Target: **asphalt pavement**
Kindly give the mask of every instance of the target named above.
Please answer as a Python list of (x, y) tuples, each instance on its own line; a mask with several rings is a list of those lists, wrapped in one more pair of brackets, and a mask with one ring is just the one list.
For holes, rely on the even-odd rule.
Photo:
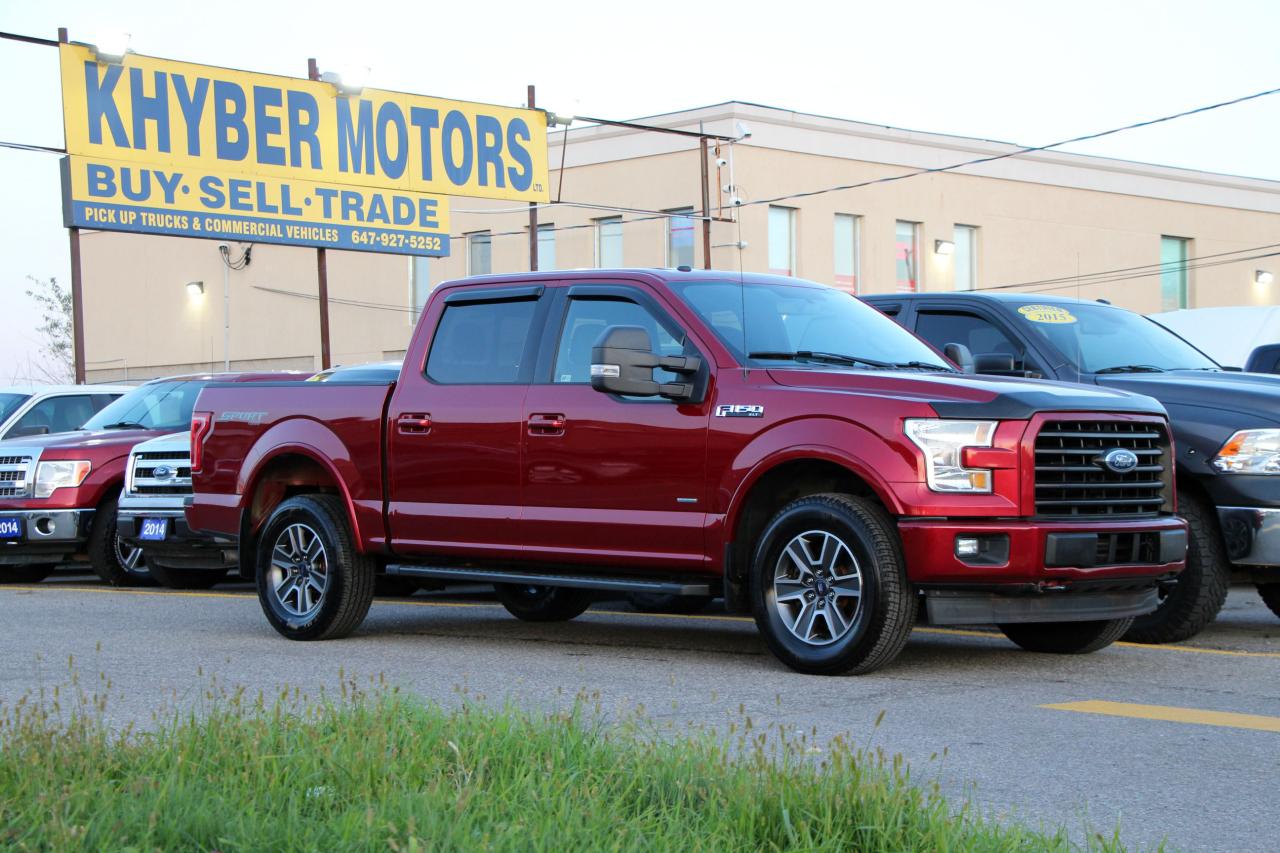
[(365, 626), (347, 640), (322, 643), (288, 643), (270, 630), (248, 585), (231, 585), (208, 593), (109, 589), (82, 577), (61, 575), (35, 586), (0, 586), (0, 704), (69, 684), (74, 673), (83, 688), (107, 695), (106, 715), (113, 724), (150, 725), (158, 714), (207, 706), (211, 693), (240, 688), (273, 696), (288, 687), (312, 696), (335, 691), (343, 680), (364, 688), (385, 683), (447, 705), (467, 699), (542, 709), (567, 708), (579, 694), (592, 697), (608, 715), (642, 712), (661, 727), (727, 729), (750, 718), (754, 727), (826, 740), (840, 734), (853, 743), (904, 755), (919, 782), (937, 781), (953, 798), (967, 798), (985, 814), (1051, 828), (1063, 826), (1077, 839), (1095, 831), (1143, 848), (1167, 841), (1171, 850), (1276, 851), (1275, 804), (1280, 782), (1280, 622), (1249, 587), (1234, 588), (1219, 621), (1189, 643), (1167, 646), (1120, 644), (1089, 656), (1065, 657), (1024, 653), (995, 633), (919, 628), (896, 663), (867, 677), (823, 678), (793, 674), (771, 658), (749, 620), (712, 611), (692, 617), (639, 615), (619, 602), (603, 602), (570, 624), (543, 625), (518, 622), (484, 594), (435, 594), (376, 601)]

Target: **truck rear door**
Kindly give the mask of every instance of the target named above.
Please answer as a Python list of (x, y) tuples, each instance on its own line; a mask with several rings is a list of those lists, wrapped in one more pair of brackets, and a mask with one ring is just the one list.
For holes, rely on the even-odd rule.
[[(626, 398), (595, 391), (590, 384), (591, 347), (609, 325), (632, 325), (646, 328), (656, 349), (666, 355), (706, 355), (648, 290), (635, 283), (604, 282), (560, 285), (548, 325), (548, 338), (525, 403), (524, 530), (528, 557), (606, 564), (634, 563), (682, 568), (702, 566), (705, 560), (704, 528), (707, 518), (706, 448), (710, 403), (678, 403), (659, 398)], [(655, 370), (658, 381), (679, 381), (675, 375)]]
[(521, 480), (520, 454), (524, 429), (523, 407), (545, 310), (542, 285), (459, 288), (431, 303), (388, 407), (388, 519), (393, 548), (403, 554), (454, 554), (471, 557), (511, 558), (520, 550)]

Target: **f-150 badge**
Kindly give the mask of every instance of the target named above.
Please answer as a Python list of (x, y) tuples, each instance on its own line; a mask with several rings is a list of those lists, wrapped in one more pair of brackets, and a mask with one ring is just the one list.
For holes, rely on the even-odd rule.
[(751, 404), (723, 404), (716, 407), (715, 414), (718, 417), (741, 417), (756, 418), (763, 417), (764, 413), (764, 406)]

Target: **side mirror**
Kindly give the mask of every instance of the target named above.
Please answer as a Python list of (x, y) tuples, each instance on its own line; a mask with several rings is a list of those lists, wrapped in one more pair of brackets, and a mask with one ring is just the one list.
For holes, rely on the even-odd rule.
[(958, 343), (949, 343), (944, 346), (943, 354), (960, 368), (963, 373), (970, 374), (976, 373), (973, 354), (966, 345)]
[(597, 391), (621, 395), (649, 397), (658, 396), (677, 401), (685, 401), (693, 398), (694, 382), (668, 383), (662, 384), (653, 380), (653, 368), (660, 368), (692, 377), (700, 369), (701, 359), (690, 356), (664, 357), (654, 352), (652, 342), (647, 331), (639, 326), (611, 326), (605, 330), (592, 348), (591, 385)]
[(1265, 344), (1254, 349), (1247, 360), (1244, 370), (1247, 372), (1275, 374), (1280, 373), (1280, 344)]
[(15, 438), (42, 435), (46, 435), (50, 433), (50, 427), (43, 425), (33, 425), (13, 429), (7, 433), (6, 438)]
[(995, 353), (984, 353), (973, 356), (973, 364), (974, 372), (978, 374), (995, 375), (1016, 375), (1015, 368), (1014, 356), (1009, 354)]

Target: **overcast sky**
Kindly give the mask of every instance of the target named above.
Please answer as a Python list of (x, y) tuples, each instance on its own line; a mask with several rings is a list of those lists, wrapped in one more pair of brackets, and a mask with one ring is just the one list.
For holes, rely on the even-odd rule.
[[(555, 111), (615, 118), (631, 118), (735, 99), (878, 124), (1039, 145), (1280, 86), (1280, 2), (1115, 0), (1069, 2), (808, 2), (556, 2), (423, 3), (415, 2), (270, 3), (226, 0), (210, 5), (158, 2), (5, 2), (0, 30), (54, 38), (59, 25), (84, 42), (124, 31), (138, 53), (303, 77), (309, 55), (324, 68), (369, 65), (371, 86), (482, 102), (522, 105), (527, 83), (538, 86), (538, 105)], [(5, 382), (34, 346), (38, 317), (25, 293), (27, 275), (69, 280), (67, 236), (61, 222), (57, 156), (0, 149), (0, 310), (9, 318), (0, 341), (0, 382)], [(1134, 160), (1280, 180), (1280, 95), (1066, 149)], [(56, 51), (0, 40), (0, 79), (7, 81), (0, 117), (0, 140), (63, 145)]]

